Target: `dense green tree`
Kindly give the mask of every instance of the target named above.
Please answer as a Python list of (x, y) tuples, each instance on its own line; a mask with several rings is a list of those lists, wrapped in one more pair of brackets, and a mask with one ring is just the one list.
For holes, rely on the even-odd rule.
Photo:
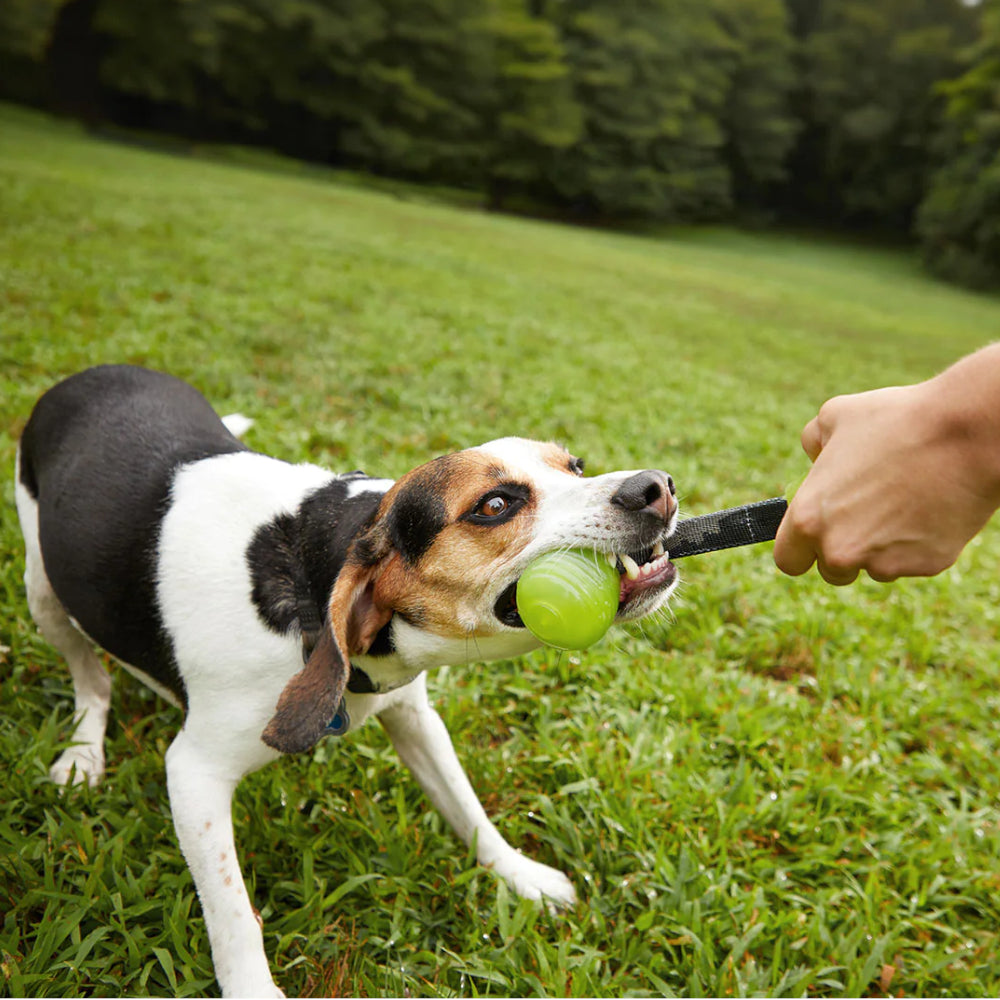
[(551, 181), (553, 196), (584, 214), (652, 219), (715, 218), (731, 213), (735, 198), (752, 202), (764, 187), (782, 177), (782, 165), (796, 129), (787, 103), (794, 81), (791, 41), (782, 0), (573, 0), (550, 2), (539, 6), (559, 28), (565, 44), (576, 99), (584, 118), (580, 139), (555, 161)]
[(488, 189), (497, 203), (508, 190), (536, 186), (553, 151), (567, 147), (580, 133), (580, 114), (572, 95), (561, 43), (553, 25), (529, 14), (524, 0), (223, 0), (149, 0), (143, 7), (128, 0), (73, 0), (97, 5), (91, 30), (107, 43), (99, 77), (109, 93), (136, 99), (128, 106), (153, 125), (161, 121), (164, 107), (182, 108), (187, 125), (233, 125), (286, 151), (383, 173)]
[(0, 95), (45, 104), (93, 123), (104, 121), (225, 141), (253, 141), (325, 163), (479, 190), (492, 206), (536, 206), (603, 220), (712, 219), (775, 208), (810, 219), (909, 229), (922, 198), (919, 232), (932, 267), (982, 284), (994, 281), (1000, 48), (998, 14), (990, 13), (974, 51), (981, 10), (960, 0), (141, 0), (1, 0), (0, 5)]
[(804, 38), (811, 34), (819, 25), (824, 5), (829, 0), (785, 0), (785, 5), (788, 11), (792, 32), (796, 38)]
[(973, 32), (974, 14), (958, 0), (828, 0), (820, 5), (797, 4), (801, 24), (814, 26), (800, 46), (802, 81), (797, 110), (805, 125), (790, 165), (794, 186), (785, 192), (786, 198), (811, 217), (893, 227), (906, 232), (925, 188), (931, 164), (928, 150), (939, 123), (940, 103), (935, 97), (934, 83), (956, 73), (958, 54)]
[[(111, 90), (166, 104), (176, 104), (194, 107), (199, 103), (200, 67), (209, 62), (218, 41), (213, 22), (211, 5), (170, 0), (147, 0), (140, 4), (125, 0), (100, 0), (95, 4), (88, 4), (86, 0), (74, 0), (65, 8), (93, 6), (91, 32), (107, 41), (99, 70), (100, 81)], [(58, 58), (66, 58), (60, 51)]]
[(523, 0), (490, 0), (486, 16), (482, 65), (487, 68), (477, 109), (484, 159), (482, 177), (492, 207), (499, 208), (511, 192), (534, 195), (540, 192), (558, 154), (572, 146), (582, 135), (583, 111), (574, 97), (565, 49), (554, 24), (531, 14)]
[(790, 104), (790, 96), (795, 87), (794, 46), (788, 23), (788, 14), (782, 0), (711, 0), (717, 21), (729, 40), (729, 46), (720, 54), (727, 76), (726, 100), (720, 110), (720, 123), (725, 136), (724, 157), (732, 179), (734, 202), (742, 209), (759, 207), (764, 201), (765, 191), (786, 176), (785, 163), (798, 129)]
[(45, 56), (63, 0), (5, 0), (0, 5), (0, 96), (37, 104), (45, 104), (51, 96), (44, 66)]
[(696, 0), (577, 0), (548, 6), (564, 40), (576, 99), (583, 112), (582, 138), (557, 159), (550, 179), (555, 196), (584, 214), (646, 218), (717, 217), (730, 209), (730, 179), (720, 153), (725, 141), (718, 113), (726, 96), (726, 77), (717, 57), (727, 49), (727, 39), (704, 4)]
[(109, 94), (130, 96), (139, 119), (131, 124), (162, 124), (164, 109), (183, 109), (167, 122), (203, 132), (229, 135), (231, 126), (293, 154), (334, 161), (344, 156), (342, 132), (365, 113), (367, 93), (362, 79), (370, 48), (385, 35), (386, 13), (382, 5), (361, 0), (238, 0), (148, 0), (140, 5), (128, 0), (100, 0), (93, 27), (106, 41), (101, 80)]
[(939, 87), (948, 101), (938, 151), (941, 162), (918, 214), (917, 227), (925, 260), (931, 269), (947, 278), (979, 287), (1000, 288), (1000, 9), (990, 9), (984, 17), (981, 38), (969, 55), (969, 67), (963, 75)]
[(347, 157), (377, 171), (415, 177), (431, 177), (450, 182), (462, 181), (463, 165), (476, 156), (470, 145), (476, 122), (475, 113), (468, 105), (467, 94), (479, 71), (472, 61), (472, 54), (478, 47), (476, 15), (482, 5), (481, 0), (378, 0), (370, 6), (381, 8), (383, 27), (378, 37), (371, 40), (358, 61), (361, 96), (354, 113), (347, 112), (341, 147)]
[(0, 52), (6, 57), (16, 55), (31, 59), (41, 59), (47, 46), (58, 10), (66, 0), (6, 0), (0, 7)]

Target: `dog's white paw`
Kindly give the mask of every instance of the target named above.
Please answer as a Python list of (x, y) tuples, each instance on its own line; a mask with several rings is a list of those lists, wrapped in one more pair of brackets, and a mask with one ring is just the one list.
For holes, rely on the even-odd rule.
[(248, 985), (234, 984), (223, 991), (223, 997), (242, 998), (285, 998), (286, 994), (271, 981), (266, 984), (258, 982)]
[[(286, 994), (274, 983), (263, 947), (263, 943), (258, 937), (256, 942), (246, 941), (230, 953), (227, 947), (232, 941), (224, 942), (220, 955), (212, 948), (216, 975), (224, 998), (284, 998)], [(254, 907), (253, 914), (259, 925), (263, 924), (258, 911)]]
[(97, 785), (104, 774), (105, 764), (103, 748), (90, 744), (79, 744), (69, 748), (60, 755), (50, 768), (49, 775), (53, 782), (64, 787), (79, 784)]
[(532, 860), (519, 854), (515, 854), (510, 858), (493, 865), (494, 871), (503, 878), (516, 893), (523, 898), (541, 900), (554, 907), (567, 907), (573, 905), (577, 898), (575, 889), (569, 879), (563, 872)]

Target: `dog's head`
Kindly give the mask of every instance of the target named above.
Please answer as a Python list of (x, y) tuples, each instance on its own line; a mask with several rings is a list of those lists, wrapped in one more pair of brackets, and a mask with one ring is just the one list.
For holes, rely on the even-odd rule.
[(514, 438), (506, 438), (433, 460), (405, 475), (384, 495), (374, 520), (352, 543), (329, 600), (328, 623), (304, 669), (287, 684), (263, 739), (283, 752), (306, 749), (319, 739), (342, 697), (350, 671), (350, 657), (365, 654), (380, 631), (391, 621), (393, 646), (401, 660), (416, 671), (435, 665), (518, 655), (540, 645), (524, 627), (516, 607), (516, 583), (527, 564), (543, 552), (581, 546), (615, 557), (621, 576), (618, 623), (641, 618), (663, 607), (678, 577), (662, 547), (676, 520), (677, 505), (671, 477), (657, 470), (617, 472), (585, 479), (582, 462), (557, 445)]

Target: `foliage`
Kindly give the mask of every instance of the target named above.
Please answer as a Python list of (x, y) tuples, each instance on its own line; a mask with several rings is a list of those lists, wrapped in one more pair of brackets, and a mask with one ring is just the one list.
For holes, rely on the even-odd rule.
[(0, 9), (0, 36), (3, 40), (1, 50), (7, 55), (18, 55), (41, 61), (59, 8), (67, 0), (8, 0)]
[(543, 187), (555, 156), (577, 143), (582, 132), (582, 111), (574, 96), (563, 42), (553, 23), (529, 14), (522, 0), (491, 0), (488, 12), (489, 37), (493, 40), (489, 60), (483, 63), (491, 68), (484, 98), (480, 103), (478, 118), (485, 152), (484, 181), (493, 208), (501, 208), (509, 188), (536, 193)]
[[(934, 579), (832, 590), (814, 577), (780, 578), (765, 546), (687, 560), (671, 616), (574, 656), (540, 652), (516, 661), (435, 671), (430, 687), (487, 809), (513, 844), (571, 873), (582, 902), (561, 916), (513, 899), (490, 872), (477, 868), (399, 765), (379, 726), (259, 771), (242, 783), (234, 806), (242, 857), (278, 979), (290, 995), (495, 996), (999, 995), (1000, 640), (1000, 531), (989, 526), (948, 573)], [(674, 474), (684, 511), (698, 513), (775, 494), (802, 473), (798, 430), (830, 394), (922, 378), (989, 338), (1000, 321), (999, 303), (927, 280), (905, 253), (708, 228), (641, 238), (446, 208), (412, 186), (374, 193), (300, 164), (238, 150), (205, 150), (239, 165), (97, 142), (64, 123), (0, 108), (0, 462), (11, 469), (16, 438), (36, 396), (64, 374), (103, 360), (165, 368), (196, 383), (222, 411), (253, 415), (250, 446), (289, 459), (394, 476), (437, 454), (510, 432), (566, 440), (593, 472), (660, 465)], [(17, 996), (204, 995), (215, 991), (200, 908), (170, 825), (161, 757), (182, 718), (137, 682), (117, 671), (105, 783), (63, 796), (46, 781), (47, 765), (71, 737), (68, 672), (29, 624), (20, 577), (23, 565), (9, 476), (0, 481), (0, 748), (5, 772), (0, 827), (0, 990)]]
[(942, 163), (921, 206), (917, 225), (925, 261), (935, 273), (979, 288), (1000, 288), (1000, 11), (994, 8), (986, 13), (981, 40), (971, 52), (968, 71), (939, 88), (947, 100), (946, 123), (940, 142)]
[(736, 205), (744, 209), (762, 206), (780, 181), (788, 179), (785, 164), (799, 127), (793, 116), (789, 100), (796, 84), (792, 37), (789, 30), (787, 10), (781, 0), (715, 0), (716, 18), (731, 42), (718, 56), (727, 67), (727, 96), (719, 116), (726, 139), (725, 158), (732, 180), (733, 195)]
[(43, 66), (45, 54), (60, 7), (66, 0), (6, 0), (0, 7), (0, 60), (3, 64), (3, 72), (0, 76), (0, 96), (28, 102), (43, 103), (49, 94)]
[(805, 213), (829, 220), (861, 222), (906, 232), (924, 191), (931, 163), (930, 149), (939, 124), (940, 102), (934, 99), (934, 84), (956, 73), (961, 47), (972, 38), (975, 13), (954, 0), (828, 0), (808, 16), (803, 8), (798, 16), (813, 26), (801, 43), (802, 87), (799, 100), (805, 127), (790, 164), (801, 185), (792, 195)]
[[(575, 95), (584, 115), (584, 137), (556, 161), (553, 183), (557, 196), (587, 214), (661, 218), (721, 215), (730, 207), (728, 176), (718, 154), (724, 139), (716, 116), (725, 96), (726, 82), (714, 60), (725, 41), (705, 6), (696, 0), (595, 0), (552, 7), (566, 46)], [(664, 30), (669, 15), (671, 31)]]
[(782, 160), (794, 130), (785, 101), (791, 86), (789, 47), (780, 1), (718, 0), (575, 0), (571, 3), (516, 0), (157, 0), (69, 0), (51, 23), (52, 43), (31, 50), (50, 67), (57, 105), (91, 121), (110, 119), (120, 124), (228, 139), (258, 139), (288, 153), (392, 175), (483, 190), (496, 208), (512, 197), (551, 203), (562, 210), (611, 218), (704, 218), (729, 214), (735, 195), (782, 177)]
[[(935, 85), (959, 73), (961, 47), (973, 38), (979, 11), (952, 0), (389, 0), (87, 0), (10, 1), (0, 12), (0, 52), (17, 68), (0, 85), (10, 95), (53, 104), (84, 119), (231, 141), (257, 141), (292, 155), (392, 176), (480, 191), (494, 209), (511, 204), (607, 220), (708, 219), (740, 216), (792, 215), (906, 231), (928, 187), (933, 147), (955, 149), (939, 137), (944, 88)], [(970, 213), (959, 208), (954, 194), (978, 168), (964, 157), (927, 207), (937, 229), (963, 228)]]
[[(0, 81), (0, 91), (86, 120), (217, 141), (255, 142), (291, 155), (388, 176), (477, 191), (492, 208), (512, 207), (613, 222), (778, 217), (871, 226), (907, 235), (941, 147), (942, 82), (962, 71), (960, 52), (976, 33), (980, 9), (957, 0), (145, 0), (9, 1), (0, 12), (0, 52), (16, 69)], [(955, 199), (938, 195), (933, 213), (947, 215)], [(963, 183), (970, 166), (963, 160), (954, 183)], [(959, 210), (945, 225), (963, 226)]]

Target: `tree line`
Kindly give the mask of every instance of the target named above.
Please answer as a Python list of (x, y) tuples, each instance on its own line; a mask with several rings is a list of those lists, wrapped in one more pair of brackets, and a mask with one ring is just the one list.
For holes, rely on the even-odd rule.
[(552, 213), (595, 221), (791, 221), (875, 229), (915, 237), (929, 267), (944, 276), (982, 287), (1000, 287), (1000, 15), (993, 0), (603, 0), (6, 0), (0, 8), (0, 94), (83, 118), (210, 139), (264, 144), (294, 156), (383, 175), (477, 190), (492, 207)]

